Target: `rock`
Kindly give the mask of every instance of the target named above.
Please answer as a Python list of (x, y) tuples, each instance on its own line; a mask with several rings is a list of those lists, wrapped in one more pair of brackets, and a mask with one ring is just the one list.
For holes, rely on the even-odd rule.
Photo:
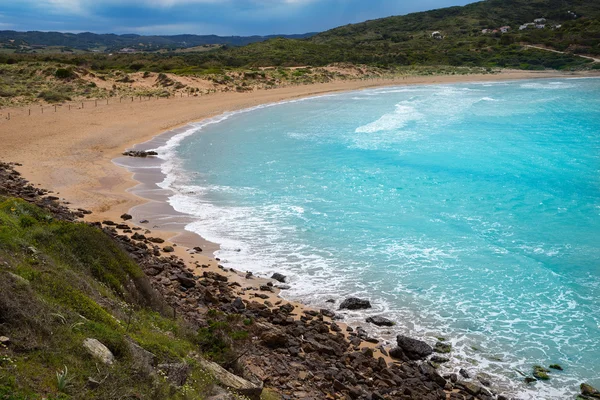
[(243, 301), (240, 297), (237, 297), (232, 304), (233, 304), (233, 307), (237, 310), (244, 310), (246, 307)]
[(532, 377), (527, 376), (527, 377), (524, 378), (525, 383), (532, 383), (537, 381), (538, 380)]
[(435, 344), (435, 346), (433, 350), (438, 353), (450, 353), (452, 349), (452, 348), (451, 344), (446, 343), (439, 341)]
[(171, 363), (169, 364), (162, 364), (158, 365), (158, 369), (164, 373), (169, 381), (175, 385), (181, 387), (186, 383), (190, 373), (191, 369), (189, 365), (185, 363)]
[(374, 316), (372, 317), (368, 317), (366, 320), (367, 323), (371, 323), (378, 326), (385, 326), (390, 327), (395, 325), (396, 324), (392, 321), (384, 317), (378, 316)]
[(195, 287), (196, 283), (196, 281), (192, 278), (190, 278), (182, 274), (178, 274), (177, 277), (177, 281), (185, 288), (190, 288)]
[(163, 246), (163, 251), (168, 253), (173, 252), (174, 252), (174, 248), (171, 246), (165, 246), (164, 248)]
[(435, 355), (431, 357), (430, 361), (438, 364), (442, 364), (450, 361), (450, 359), (445, 357), (437, 356), (439, 355)]
[(398, 335), (397, 340), (398, 346), (409, 359), (416, 360), (424, 359), (425, 358), (433, 353), (432, 347), (425, 342), (402, 335)]
[(469, 375), (468, 371), (463, 368), (462, 367), (459, 371), (459, 374), (465, 378), (468, 379), (470, 378), (470, 373)]
[(102, 222), (104, 225), (110, 226), (113, 226), (118, 225), (114, 222), (109, 220), (106, 220)]
[(329, 299), (325, 301), (327, 302), (325, 303), (335, 303), (335, 299)]
[(549, 380), (550, 378), (548, 374), (549, 370), (541, 366), (537, 365), (533, 367), (533, 375), (536, 379), (541, 380)]
[(91, 377), (88, 377), (86, 384), (86, 385), (88, 388), (93, 390), (98, 388), (101, 384), (100, 382), (96, 380)]
[(146, 224), (150, 222), (146, 219), (142, 219), (144, 220), (140, 220), (139, 223)]
[(139, 157), (144, 158), (150, 156), (154, 156), (158, 155), (158, 153), (154, 151), (137, 151), (131, 150), (129, 151), (123, 152), (122, 155), (126, 156), (135, 157)]
[(153, 243), (161, 244), (165, 242), (165, 240), (161, 238), (153, 237), (149, 237), (148, 240), (149, 241)]
[(103, 363), (107, 365), (112, 365), (114, 362), (114, 356), (110, 350), (104, 345), (96, 339), (90, 338), (86, 338), (83, 343), (84, 348), (94, 357)]
[(271, 277), (271, 279), (278, 281), (282, 283), (285, 283), (287, 278), (285, 275), (278, 273), (274, 273)]
[(276, 285), (277, 288), (281, 290), (288, 290), (292, 287), (290, 285), (284, 284), (280, 284)]
[(580, 386), (581, 394), (585, 396), (588, 396), (594, 398), (600, 398), (600, 391), (599, 391), (590, 385), (583, 382)]
[(229, 372), (217, 364), (207, 360), (199, 359), (199, 364), (201, 368), (207, 370), (215, 379), (219, 384), (227, 389), (251, 400), (260, 400), (263, 389), (262, 381), (260, 384), (253, 383)]
[(462, 385), (468, 393), (474, 396), (477, 396), (481, 391), (481, 387), (473, 383), (469, 382), (461, 382)]
[(549, 365), (549, 368), (552, 369), (558, 370), (562, 371), (564, 369), (558, 364), (553, 364)]
[(0, 336), (0, 345), (8, 345), (10, 342), (10, 338), (5, 336)]
[(195, 250), (197, 252), (201, 252), (203, 251), (201, 247), (194, 247), (193, 250)]
[(121, 219), (126, 220), (131, 220), (133, 217), (129, 214), (125, 213), (120, 216)]
[(215, 272), (210, 272), (206, 271), (203, 273), (203, 277), (208, 279), (212, 279), (216, 281), (223, 282), (228, 282), (228, 278), (225, 276)]
[(262, 342), (267, 346), (273, 348), (283, 347), (287, 345), (288, 340), (287, 336), (284, 332), (277, 328), (273, 327), (263, 333), (260, 337)]
[(333, 311), (326, 309), (320, 309), (320, 314), (322, 314), (322, 315), (330, 318), (334, 318), (335, 317), (335, 313)]
[(140, 234), (136, 232), (136, 233), (133, 234), (131, 238), (134, 240), (144, 240), (146, 239), (145, 235)]
[(135, 370), (142, 372), (149, 376), (154, 373), (154, 366), (156, 366), (156, 356), (152, 353), (146, 350), (141, 347), (131, 339), (127, 339), (126, 344), (127, 342), (128, 349), (132, 359), (132, 365)]
[(340, 310), (344, 309), (353, 310), (366, 309), (371, 308), (371, 304), (368, 300), (360, 299), (355, 297), (351, 297), (346, 299), (341, 303), (339, 308)]

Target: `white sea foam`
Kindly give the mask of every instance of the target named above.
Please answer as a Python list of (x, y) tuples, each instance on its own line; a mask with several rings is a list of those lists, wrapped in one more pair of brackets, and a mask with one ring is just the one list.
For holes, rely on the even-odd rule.
[(402, 104), (397, 104), (394, 113), (385, 114), (376, 121), (370, 123), (357, 128), (356, 127), (355, 133), (374, 133), (382, 131), (388, 131), (400, 129), (406, 126), (410, 122), (420, 120), (424, 116), (423, 115), (410, 106)]

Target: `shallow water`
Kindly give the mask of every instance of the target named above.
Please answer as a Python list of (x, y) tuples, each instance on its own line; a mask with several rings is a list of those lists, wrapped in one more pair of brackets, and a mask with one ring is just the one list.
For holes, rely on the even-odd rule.
[[(225, 115), (207, 123), (195, 124), (160, 150), (167, 179), (162, 183), (176, 192), (169, 200), (176, 210), (194, 215), (197, 220), (186, 227), (223, 247), (218, 254), (227, 266), (267, 274), (278, 271), (289, 275), (293, 287), (284, 296), (324, 307), (326, 299), (354, 295), (370, 298), (375, 307), (370, 314), (382, 314), (399, 322), (393, 332), (373, 332), (388, 340), (399, 331), (431, 340), (442, 335), (452, 342), (457, 359), (447, 369), (467, 368), (473, 373), (493, 374), (503, 390), (517, 391), (522, 399), (561, 399), (576, 392), (582, 380), (600, 387), (600, 122), (600, 79), (547, 80), (374, 89), (288, 102)], [(560, 363), (566, 371), (551, 373), (551, 381), (525, 386), (518, 371), (530, 373), (534, 364)], [(364, 321), (365, 314), (347, 313), (347, 321)]]

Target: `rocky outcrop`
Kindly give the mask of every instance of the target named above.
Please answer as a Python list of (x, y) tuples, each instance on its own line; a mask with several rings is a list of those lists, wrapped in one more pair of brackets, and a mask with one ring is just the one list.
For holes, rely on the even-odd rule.
[(372, 307), (369, 301), (367, 300), (354, 297), (350, 297), (350, 298), (345, 299), (340, 305), (339, 309), (341, 310), (346, 309), (351, 310), (368, 309)]

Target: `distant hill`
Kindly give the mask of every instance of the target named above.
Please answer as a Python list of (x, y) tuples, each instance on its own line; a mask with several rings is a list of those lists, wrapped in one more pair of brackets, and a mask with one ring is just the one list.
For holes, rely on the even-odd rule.
[(0, 44), (8, 45), (18, 48), (22, 46), (31, 46), (38, 47), (42, 46), (63, 47), (86, 51), (93, 51), (110, 52), (128, 48), (138, 51), (174, 50), (180, 48), (189, 48), (198, 46), (215, 45), (243, 46), (252, 43), (259, 42), (278, 37), (293, 39), (301, 39), (311, 37), (314, 33), (290, 35), (252, 36), (245, 37), (239, 36), (195, 35), (189, 34), (166, 36), (145, 36), (133, 34), (118, 35), (114, 34), (96, 34), (87, 32), (76, 34), (71, 33), (31, 31), (27, 32), (7, 31), (0, 31)]
[[(339, 47), (359, 49), (382, 56), (397, 56), (396, 60), (401, 62), (406, 55), (406, 62), (441, 61), (447, 60), (451, 64), (455, 63), (476, 62), (484, 56), (480, 54), (502, 50), (494, 47), (498, 45), (505, 46), (520, 42), (541, 44), (557, 50), (583, 54), (600, 55), (600, 1), (580, 0), (487, 0), (460, 7), (453, 7), (368, 21), (341, 27), (316, 35), (308, 40), (314, 43)], [(500, 31), (500, 27), (511, 27), (505, 32)], [(519, 29), (527, 23), (527, 28)]]
[[(453, 7), (399, 16), (395, 16), (343, 26), (313, 36), (304, 40), (295, 41), (276, 39), (211, 54), (223, 62), (256, 65), (305, 64), (316, 65), (334, 62), (348, 62), (381, 65), (439, 65), (505, 67), (528, 69), (559, 68), (577, 67), (592, 61), (576, 57), (571, 54), (581, 54), (600, 58), (600, 0), (487, 0), (460, 7)], [(525, 47), (524, 44), (531, 44), (565, 52), (561, 54)], [(500, 28), (510, 26), (503, 33)], [(527, 28), (520, 30), (521, 26), (526, 24)]]

